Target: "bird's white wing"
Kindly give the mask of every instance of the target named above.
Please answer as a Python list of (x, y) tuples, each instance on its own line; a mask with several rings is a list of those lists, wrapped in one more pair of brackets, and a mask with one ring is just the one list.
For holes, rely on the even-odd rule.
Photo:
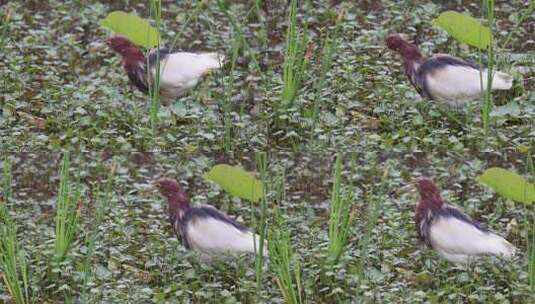
[(187, 236), (193, 248), (206, 253), (225, 252), (255, 252), (255, 242), (256, 244), (256, 250), (259, 250), (259, 236), (249, 231), (243, 231), (230, 224), (211, 217), (206, 217), (202, 218), (198, 218), (190, 222), (187, 226)]
[(484, 232), (469, 223), (454, 217), (441, 217), (432, 224), (430, 228), (430, 237), (431, 243), (436, 250), (446, 255), (478, 255), (485, 254), (502, 255), (508, 257), (512, 256), (514, 252), (514, 247), (507, 241), (503, 238), (491, 232)]
[(223, 56), (213, 53), (203, 53), (199, 54), (186, 52), (169, 53), (161, 62), (160, 69), (160, 86), (166, 88), (171, 88), (172, 87), (184, 89), (195, 86), (198, 80), (202, 75), (210, 70), (219, 68), (222, 66)]
[[(442, 101), (450, 101), (458, 99), (478, 99), (482, 92), (481, 87), (480, 74), (479, 70), (469, 66), (457, 65), (448, 65), (438, 69), (426, 75), (426, 80), (427, 88), (435, 100)], [(493, 89), (509, 89), (512, 85), (512, 77), (506, 73), (496, 72), (493, 78)], [(481, 72), (483, 88), (486, 88), (487, 78), (487, 70)]]

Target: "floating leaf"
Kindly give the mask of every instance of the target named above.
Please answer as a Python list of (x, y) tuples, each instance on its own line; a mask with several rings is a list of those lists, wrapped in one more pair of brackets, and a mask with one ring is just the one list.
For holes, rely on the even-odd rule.
[(145, 20), (137, 16), (121, 11), (115, 11), (108, 14), (107, 17), (100, 22), (101, 26), (111, 29), (115, 33), (125, 37), (137, 45), (147, 48), (158, 46), (159, 35), (158, 31)]
[(463, 43), (482, 49), (486, 49), (489, 45), (491, 41), (491, 32), (489, 28), (480, 24), (478, 20), (470, 16), (453, 11), (447, 11), (442, 13), (441, 13), (439, 17), (433, 21), (433, 25), (439, 26), (446, 31), (457, 40)]
[(535, 200), (535, 184), (529, 183), (521, 176), (511, 171), (501, 168), (494, 167), (486, 170), (478, 179), (490, 187), (499, 194), (509, 199), (527, 204), (532, 204)]
[(239, 167), (236, 167), (225, 164), (221, 164), (213, 167), (209, 172), (204, 175), (205, 178), (214, 182), (224, 189), (226, 191), (233, 195), (253, 202), (257, 202), (262, 198), (263, 192), (263, 187), (262, 182), (254, 178), (251, 174)]

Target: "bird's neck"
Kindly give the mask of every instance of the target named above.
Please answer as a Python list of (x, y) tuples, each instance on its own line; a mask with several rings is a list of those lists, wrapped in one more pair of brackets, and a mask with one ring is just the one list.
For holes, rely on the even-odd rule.
[(123, 62), (125, 69), (129, 72), (139, 73), (142, 75), (146, 74), (145, 73), (145, 60), (144, 58), (140, 58), (124, 57)]
[(180, 197), (177, 195), (172, 195), (168, 197), (168, 215), (172, 218), (177, 216), (180, 218), (182, 217), (186, 210), (190, 208), (190, 206), (189, 202), (184, 200)]
[(137, 88), (143, 92), (148, 93), (148, 84), (147, 77), (146, 66), (144, 58), (137, 57), (124, 57), (124, 67), (132, 84), (134, 84)]
[(421, 54), (417, 47), (411, 44), (407, 44), (402, 47), (399, 51), (404, 65), (405, 70), (407, 74), (411, 74), (416, 73), (420, 65), (425, 61), (425, 57)]
[(427, 193), (421, 199), (418, 206), (418, 209), (421, 210), (439, 209), (443, 207), (444, 203), (440, 195), (441, 194)]
[(406, 73), (410, 75), (416, 74), (418, 70), (421, 65), (425, 60), (425, 58), (418, 53), (419, 57), (418, 56), (410, 57), (402, 57), (404, 68)]

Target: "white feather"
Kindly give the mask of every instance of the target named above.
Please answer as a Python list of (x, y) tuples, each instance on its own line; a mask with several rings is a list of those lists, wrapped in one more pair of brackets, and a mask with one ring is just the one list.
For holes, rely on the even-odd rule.
[(495, 255), (499, 256), (510, 257), (514, 255), (515, 247), (503, 238), (491, 232), (485, 232), (478, 229), (472, 225), (466, 222), (453, 217), (441, 217), (430, 226), (430, 240), (433, 247), (440, 254), (450, 261), (456, 263), (466, 263), (471, 256), (484, 255)]
[[(188, 223), (187, 228), (187, 235), (192, 249), (199, 251), (202, 253), (209, 254), (225, 252), (237, 253), (244, 252), (254, 252), (259, 250), (259, 244), (260, 237), (250, 231), (242, 231), (230, 224), (210, 217), (196, 219)], [(264, 256), (267, 252), (267, 246), (264, 246)]]
[[(464, 101), (478, 99), (482, 94), (479, 70), (473, 68), (468, 66), (453, 65), (449, 65), (426, 75), (426, 79), (427, 87), (432, 96), (435, 100), (455, 104)], [(493, 78), (492, 89), (506, 90), (511, 88), (513, 78), (508, 74), (501, 72), (495, 72)], [(481, 72), (483, 87), (485, 89), (487, 85), (487, 69)]]
[[(194, 87), (202, 76), (210, 70), (221, 68), (223, 64), (224, 56), (214, 53), (203, 53), (199, 54), (186, 52), (177, 52), (168, 55), (161, 61), (160, 68), (160, 82), (161, 96), (169, 100), (175, 99), (181, 95), (186, 90)], [(156, 75), (156, 65), (151, 70), (152, 75)]]

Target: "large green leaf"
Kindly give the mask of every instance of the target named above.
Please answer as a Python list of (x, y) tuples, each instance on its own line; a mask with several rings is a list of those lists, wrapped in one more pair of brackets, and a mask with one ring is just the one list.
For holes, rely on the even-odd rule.
[(491, 32), (489, 28), (482, 25), (473, 17), (453, 11), (447, 11), (442, 13), (441, 13), (439, 17), (433, 21), (433, 24), (440, 27), (445, 30), (458, 41), (482, 49), (486, 49), (489, 45), (491, 41)]
[(100, 22), (101, 26), (111, 29), (115, 33), (125, 37), (137, 45), (147, 48), (151, 48), (158, 45), (159, 34), (157, 30), (153, 27), (145, 20), (137, 16), (128, 14), (122, 11), (115, 11), (108, 14), (107, 17)]
[(262, 182), (254, 178), (251, 174), (239, 167), (236, 167), (225, 164), (221, 164), (213, 167), (209, 172), (204, 175), (205, 178), (214, 182), (224, 189), (226, 191), (235, 196), (254, 202), (259, 202), (263, 195), (263, 187)]
[(532, 204), (535, 200), (535, 184), (529, 183), (521, 176), (511, 171), (501, 168), (494, 167), (486, 170), (478, 179), (490, 187), (499, 194), (509, 199), (527, 204)]

